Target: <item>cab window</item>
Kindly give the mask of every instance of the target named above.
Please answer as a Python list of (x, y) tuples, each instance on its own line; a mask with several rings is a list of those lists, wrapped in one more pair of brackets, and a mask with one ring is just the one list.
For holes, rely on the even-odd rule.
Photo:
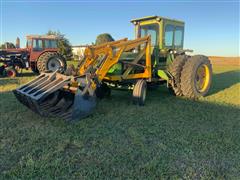
[(57, 40), (52, 40), (51, 43), (51, 47), (53, 48), (57, 48)]
[(41, 51), (43, 49), (43, 45), (42, 40), (38, 39), (34, 39), (33, 42), (33, 50), (37, 51)]
[(32, 40), (30, 39), (27, 40), (27, 45), (26, 46), (27, 48), (31, 48), (32, 44)]
[(55, 40), (45, 40), (45, 48), (57, 48), (57, 41)]
[(179, 47), (181, 47), (183, 44), (183, 36), (184, 32), (183, 34), (184, 30), (183, 27), (179, 26), (176, 26), (174, 36), (174, 46)]
[(140, 27), (140, 29), (141, 37), (145, 37), (146, 36), (151, 35), (151, 45), (153, 46), (157, 46), (158, 44), (158, 36), (159, 28), (158, 24), (152, 24), (150, 25), (144, 25)]
[(172, 25), (166, 25), (165, 28), (165, 46), (170, 47), (173, 45), (173, 40), (174, 30), (174, 26)]

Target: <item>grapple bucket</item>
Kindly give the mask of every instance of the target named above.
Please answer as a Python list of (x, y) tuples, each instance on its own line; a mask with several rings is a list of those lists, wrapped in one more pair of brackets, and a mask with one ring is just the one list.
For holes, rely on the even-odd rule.
[(89, 115), (95, 106), (96, 102), (95, 101), (95, 96), (83, 95), (81, 90), (77, 88), (77, 91), (74, 93), (63, 88), (71, 83), (71, 76), (66, 76), (56, 72), (53, 73), (43, 73), (36, 78), (32, 81), (20, 87), (13, 91), (17, 99), (23, 104), (36, 113), (42, 116), (47, 117), (55, 117), (62, 118), (68, 121), (81, 119)]

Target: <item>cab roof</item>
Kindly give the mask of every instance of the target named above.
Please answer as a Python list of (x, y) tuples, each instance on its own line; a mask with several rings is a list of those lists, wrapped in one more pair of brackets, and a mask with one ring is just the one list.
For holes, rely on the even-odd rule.
[(183, 23), (184, 25), (184, 21), (173, 19), (160, 16), (155, 16), (157, 15), (153, 16), (148, 16), (140, 18), (132, 19), (131, 22), (132, 23), (144, 21), (151, 20), (155, 19), (159, 21), (162, 20), (167, 20)]

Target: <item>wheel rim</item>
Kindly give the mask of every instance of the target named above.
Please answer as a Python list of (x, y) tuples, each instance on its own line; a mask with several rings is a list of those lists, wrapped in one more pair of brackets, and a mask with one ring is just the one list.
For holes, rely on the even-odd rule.
[(205, 91), (206, 91), (207, 88), (210, 81), (210, 73), (209, 69), (207, 65), (203, 64), (204, 65), (199, 66), (197, 70), (197, 72), (195, 78), (195, 82), (197, 90), (201, 93)]
[(61, 60), (59, 58), (53, 57), (55, 58), (52, 58), (49, 60), (47, 65), (48, 69), (48, 70), (53, 71), (55, 71), (59, 69), (59, 67), (62, 67), (63, 66)]
[(9, 77), (12, 77), (14, 73), (10, 70), (7, 72), (7, 76)]

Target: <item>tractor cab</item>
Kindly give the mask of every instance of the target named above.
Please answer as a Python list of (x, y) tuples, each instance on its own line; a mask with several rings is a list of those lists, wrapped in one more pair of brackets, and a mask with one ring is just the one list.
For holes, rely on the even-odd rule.
[(131, 21), (135, 26), (135, 37), (137, 38), (144, 37), (148, 35), (151, 35), (151, 44), (152, 48), (156, 48), (161, 50), (178, 49), (183, 49), (184, 29), (184, 22), (178, 20), (165, 18), (158, 16), (147, 16), (149, 17), (140, 18), (131, 20)]
[(26, 47), (32, 50), (33, 51), (41, 51), (45, 49), (48, 49), (57, 48), (57, 37), (53, 35), (31, 35), (27, 36), (27, 43)]
[(170, 59), (169, 55), (172, 55), (169, 53), (171, 50), (175, 50), (175, 51), (184, 49), (183, 48), (184, 36), (184, 22), (178, 20), (165, 18), (160, 16), (149, 16), (141, 18), (131, 20), (131, 21), (135, 26), (135, 38), (145, 37), (146, 36), (150, 35), (151, 37), (151, 48), (152, 64), (159, 67), (166, 66), (166, 63), (168, 63), (168, 59)]

